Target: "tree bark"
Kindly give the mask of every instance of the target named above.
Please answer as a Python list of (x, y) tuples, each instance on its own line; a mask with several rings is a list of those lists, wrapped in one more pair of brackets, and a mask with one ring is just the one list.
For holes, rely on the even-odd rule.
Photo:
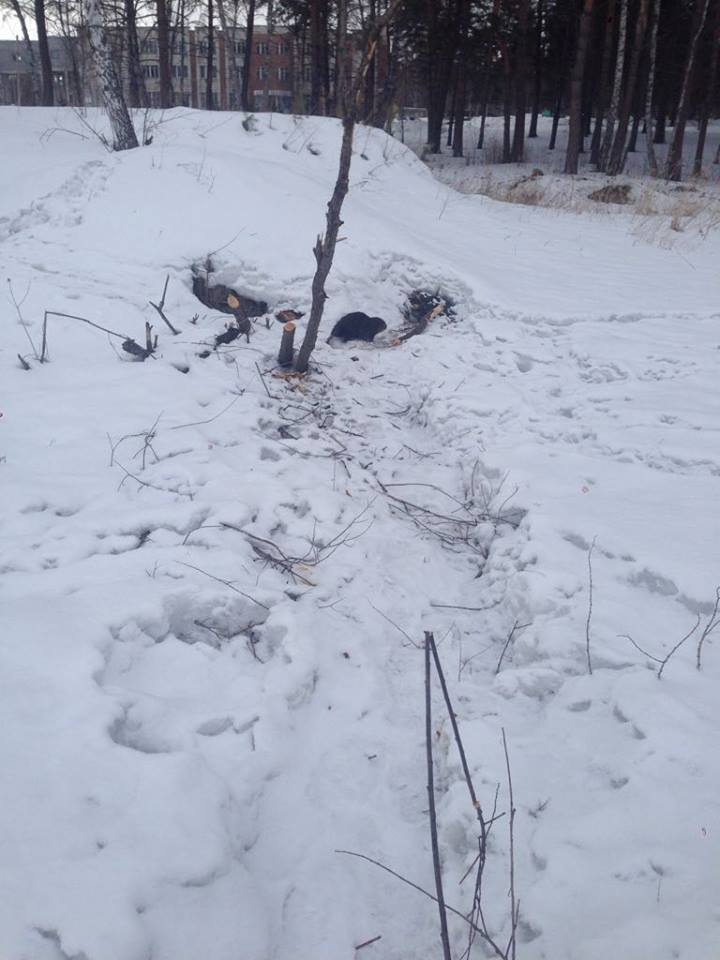
[(156, 6), (160, 87), (160, 108), (165, 109), (172, 107), (172, 84), (170, 63), (169, 22), (167, 0), (156, 0)]
[(660, 0), (652, 0), (649, 30), (650, 35), (648, 55), (649, 59), (648, 76), (645, 97), (645, 138), (648, 170), (652, 177), (657, 176), (658, 168), (656, 155), (654, 147), (653, 124), (653, 98), (656, 69), (657, 47), (657, 41), (660, 7)]
[(138, 147), (138, 140), (125, 101), (121, 83), (112, 58), (104, 25), (99, 0), (85, 0), (85, 18), (88, 29), (89, 40), (97, 78), (100, 84), (102, 99), (110, 121), (113, 137), (113, 149), (117, 151)]
[(210, 110), (214, 110), (213, 97), (213, 80), (214, 58), (214, 21), (213, 0), (207, 0), (207, 37), (206, 80), (206, 109)]
[(38, 37), (38, 46), (40, 58), (42, 84), (41, 105), (51, 107), (54, 103), (54, 85), (47, 33), (45, 10), (45, 0), (34, 0), (34, 8), (36, 25)]
[(620, 0), (621, 4), (617, 47), (612, 94), (603, 138), (598, 159), (598, 167), (601, 171), (606, 169), (612, 144), (614, 139), (615, 127), (619, 110), (623, 76), (624, 72), (627, 31), (628, 0)]
[(582, 137), (582, 92), (584, 71), (591, 28), (594, 0), (584, 0), (579, 29), (575, 60), (573, 64), (570, 83), (570, 112), (568, 141), (565, 164), (565, 173), (576, 174), (578, 170), (578, 160)]
[(693, 30), (687, 54), (683, 76), (682, 85), (675, 120), (675, 127), (672, 140), (668, 151), (665, 170), (665, 179), (679, 182), (682, 176), (682, 162), (684, 135), (690, 106), (691, 83), (699, 41), (703, 30), (709, 5), (709, 0), (696, 0)]
[(613, 48), (616, 4), (615, 0), (608, 0), (607, 6), (600, 76), (595, 125), (593, 131), (590, 150), (590, 161), (596, 166), (599, 162), (604, 116), (608, 100), (607, 94)]
[(649, 0), (641, 0), (636, 23), (634, 42), (620, 116), (618, 121), (618, 125), (607, 165), (607, 173), (611, 176), (615, 176), (623, 170), (627, 152), (627, 135), (633, 103), (636, 95), (640, 59), (642, 55), (645, 35), (647, 27), (648, 7)]
[(245, 45), (245, 52), (243, 64), (242, 85), (242, 107), (244, 111), (249, 112), (252, 108), (250, 89), (251, 78), (250, 73), (252, 53), (254, 29), (255, 7), (255, 0), (248, 0)]
[(325, 113), (325, 96), (324, 65), (325, 59), (324, 48), (327, 44), (327, 37), (325, 27), (326, 19), (323, 15), (323, 7), (328, 0), (310, 0), (310, 36), (311, 58), (311, 78), (310, 111), (311, 115), (320, 115)]
[(543, 25), (543, 0), (538, 0), (536, 16), (536, 37), (534, 71), (534, 86), (533, 101), (528, 138), (537, 138), (538, 134), (537, 129), (541, 103), (542, 83)]
[(128, 80), (130, 107), (142, 107), (147, 105), (147, 97), (140, 59), (139, 45), (136, 16), (136, 0), (125, 0), (125, 24), (127, 43)]
[(235, 47), (236, 32), (233, 24), (233, 31), (229, 30), (225, 6), (225, 0), (217, 0), (217, 7), (225, 44), (226, 56), (230, 57), (230, 79), (231, 87), (228, 98), (231, 108), (236, 108), (241, 99), (242, 87), (242, 80)]
[(515, 68), (514, 72), (515, 90), (515, 120), (511, 153), (511, 161), (518, 163), (523, 161), (524, 157), (526, 111), (527, 105), (527, 40), (529, 16), (529, 0), (519, 0), (518, 7), (518, 22), (517, 26), (518, 36), (515, 54)]
[(710, 39), (711, 47), (707, 75), (707, 85), (700, 112), (698, 128), (698, 139), (694, 161), (693, 172), (694, 176), (700, 176), (702, 172), (703, 157), (706, 141), (708, 124), (713, 104), (713, 98), (716, 91), (718, 64), (720, 53), (720, 0), (715, 0), (715, 14), (712, 34)]
[(31, 73), (31, 79), (33, 95), (33, 104), (37, 103), (40, 98), (40, 91), (38, 83), (37, 70), (32, 42), (31, 42), (24, 13), (18, 0), (11, 0), (11, 5), (19, 23), (25, 46), (28, 57), (28, 61)]

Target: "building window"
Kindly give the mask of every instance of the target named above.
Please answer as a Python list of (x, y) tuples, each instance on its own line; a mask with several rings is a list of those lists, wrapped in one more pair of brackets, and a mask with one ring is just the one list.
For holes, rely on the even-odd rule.
[(142, 42), (141, 51), (142, 53), (157, 54), (158, 50), (158, 44), (156, 40), (152, 39), (147, 39)]
[(179, 79), (188, 77), (188, 67), (185, 63), (184, 65), (173, 65), (173, 76)]
[(269, 44), (266, 42), (258, 42), (256, 45), (256, 53), (259, 55), (269, 55)]
[(245, 53), (246, 44), (244, 40), (239, 41), (235, 41), (234, 45), (235, 53), (242, 55)]
[(277, 79), (280, 81), (289, 81), (290, 77), (290, 72), (288, 67), (277, 67)]
[(256, 73), (257, 79), (262, 80), (266, 80), (269, 76), (269, 68), (263, 65), (258, 67)]
[(143, 76), (146, 78), (159, 78), (159, 64), (143, 64)]
[(288, 47), (287, 43), (283, 42), (277, 44), (277, 54), (280, 56), (286, 56), (288, 53)]

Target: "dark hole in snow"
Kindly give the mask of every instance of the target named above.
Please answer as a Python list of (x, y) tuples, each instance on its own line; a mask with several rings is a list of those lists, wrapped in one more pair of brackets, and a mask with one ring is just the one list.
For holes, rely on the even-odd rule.
[(352, 312), (342, 317), (332, 329), (331, 336), (346, 342), (356, 340), (372, 342), (375, 336), (387, 328), (387, 324), (381, 318), (369, 316), (362, 312)]

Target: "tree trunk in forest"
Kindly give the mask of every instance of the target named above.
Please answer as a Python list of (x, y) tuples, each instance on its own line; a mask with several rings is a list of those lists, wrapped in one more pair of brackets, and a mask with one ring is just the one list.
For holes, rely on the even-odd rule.
[(515, 55), (514, 75), (515, 89), (515, 121), (511, 154), (511, 161), (517, 163), (522, 162), (524, 158), (526, 109), (527, 105), (527, 40), (529, 17), (529, 0), (519, 0), (518, 9), (518, 36)]
[(656, 71), (657, 41), (660, 7), (660, 0), (652, 0), (649, 30), (649, 56), (648, 76), (645, 97), (645, 139), (648, 165), (648, 170), (651, 176), (657, 176), (658, 170), (657, 160), (654, 148), (653, 126), (652, 122), (653, 112), (652, 108), (655, 76)]
[(607, 94), (613, 48), (615, 19), (615, 0), (608, 0), (607, 5), (599, 86), (595, 124), (593, 131), (590, 150), (590, 162), (597, 165), (599, 161), (602, 138), (602, 130), (604, 117), (607, 106)]
[(160, 89), (160, 108), (165, 109), (172, 107), (172, 87), (169, 27), (168, 0), (156, 0), (157, 31)]
[(633, 114), (633, 118), (630, 136), (628, 142), (626, 153), (632, 153), (636, 152), (637, 146), (637, 139), (641, 117), (639, 107)]
[(325, 68), (326, 56), (324, 48), (327, 46), (326, 19), (324, 8), (328, 0), (310, 0), (310, 31), (311, 67), (310, 114), (315, 115), (322, 115), (326, 112), (325, 91)]
[(244, 111), (249, 112), (252, 108), (252, 104), (250, 92), (250, 85), (251, 81), (250, 72), (252, 50), (254, 29), (255, 5), (255, 0), (248, 0), (246, 29), (245, 38), (245, 50), (243, 63), (242, 82), (242, 93), (241, 97), (242, 107)]
[(454, 157), (463, 157), (464, 127), (464, 123), (466, 100), (466, 66), (464, 58), (461, 51), (461, 58), (457, 66), (457, 76), (455, 92), (455, 102), (452, 145)]
[(512, 98), (513, 86), (511, 68), (507, 54), (506, 53), (505, 59), (504, 99), (503, 100), (503, 147), (502, 162), (507, 163), (511, 162), (511, 142)]
[(41, 105), (51, 107), (54, 103), (54, 85), (51, 60), (50, 56), (45, 15), (45, 0), (34, 0), (34, 7), (36, 26), (38, 37), (38, 46), (40, 58), (42, 84)]
[(102, 99), (110, 121), (113, 135), (113, 149), (117, 151), (138, 147), (138, 140), (125, 101), (121, 83), (112, 58), (103, 19), (99, 0), (85, 0), (84, 9), (90, 47), (92, 53), (96, 75), (101, 87)]
[(37, 104), (40, 99), (40, 90), (38, 82), (37, 69), (35, 61), (34, 50), (30, 38), (24, 13), (22, 8), (18, 0), (11, 0), (11, 5), (14, 13), (18, 20), (26, 49), (31, 75), (33, 105)]
[(675, 128), (672, 140), (668, 150), (665, 171), (665, 179), (679, 182), (682, 176), (682, 161), (684, 136), (690, 105), (691, 83), (699, 41), (704, 27), (710, 0), (696, 0), (694, 15), (693, 30), (689, 46), (683, 74), (682, 85), (675, 118)]
[(136, 6), (135, 0), (125, 0), (125, 24), (127, 43), (128, 77), (129, 98), (131, 107), (143, 107), (147, 105), (147, 96), (140, 58), (139, 42), (137, 33)]
[(591, 29), (594, 0), (584, 0), (579, 29), (575, 58), (571, 74), (570, 85), (570, 110), (568, 140), (564, 172), (568, 174), (576, 174), (578, 170), (578, 160), (582, 137), (582, 93), (584, 72), (588, 46)]
[(206, 80), (206, 109), (210, 110), (214, 109), (213, 77), (214, 63), (214, 19), (213, 0), (207, 0), (207, 37)]
[(553, 118), (550, 137), (548, 145), (548, 150), (554, 150), (556, 146), (557, 135), (558, 131), (560, 115), (562, 104), (562, 93), (559, 91), (556, 101), (553, 113)]
[(628, 128), (633, 104), (636, 94), (640, 59), (642, 55), (645, 35), (647, 27), (648, 7), (649, 0), (641, 0), (636, 22), (635, 34), (625, 91), (617, 129), (606, 168), (607, 173), (611, 176), (619, 174), (624, 168), (627, 150), (626, 144)]
[(242, 79), (235, 47), (236, 38), (235, 23), (230, 31), (225, 8), (225, 0), (217, 0), (217, 9), (225, 44), (226, 56), (229, 60), (230, 87), (228, 99), (231, 109), (236, 108), (241, 99), (242, 85)]
[(601, 170), (605, 170), (609, 159), (611, 147), (614, 139), (616, 121), (618, 116), (624, 69), (627, 32), (628, 0), (620, 0), (620, 16), (612, 93), (607, 117), (606, 126), (599, 154), (597, 166)]
[(537, 138), (538, 134), (537, 129), (541, 103), (542, 83), (543, 25), (543, 0), (538, 0), (536, 16), (536, 38), (534, 72), (534, 84), (533, 101), (528, 138)]
[(715, 14), (712, 34), (710, 39), (711, 47), (707, 75), (707, 82), (705, 94), (701, 108), (698, 127), (698, 138), (692, 173), (696, 176), (700, 176), (702, 172), (702, 165), (707, 133), (708, 124), (713, 104), (713, 96), (716, 90), (718, 63), (720, 52), (720, 0), (715, 0)]

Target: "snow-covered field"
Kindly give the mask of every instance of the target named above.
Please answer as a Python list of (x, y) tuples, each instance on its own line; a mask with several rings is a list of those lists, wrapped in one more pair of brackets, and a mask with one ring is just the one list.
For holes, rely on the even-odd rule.
[[(525, 139), (525, 163), (502, 164), (503, 120), (499, 117), (487, 117), (484, 148), (477, 149), (480, 120), (474, 117), (464, 125), (464, 157), (455, 159), (445, 143), (447, 124), (444, 129), (443, 152), (439, 155), (426, 155), (426, 122), (421, 118), (396, 123), (395, 135), (425, 159), (438, 179), (455, 190), (467, 194), (479, 194), (511, 203), (602, 216), (614, 216), (619, 210), (627, 217), (633, 236), (672, 247), (679, 233), (702, 236), (720, 230), (720, 164), (715, 162), (720, 144), (720, 122), (714, 121), (709, 125), (701, 177), (691, 176), (697, 141), (697, 129), (693, 123), (687, 127), (684, 148), (684, 182), (674, 183), (649, 176), (644, 134), (639, 134), (636, 152), (628, 153), (624, 173), (615, 178), (599, 173), (589, 161), (589, 153), (580, 154), (580, 175), (569, 179), (563, 172), (568, 128), (567, 118), (560, 119), (556, 149), (548, 150), (552, 124), (551, 118), (539, 117), (538, 137)], [(599, 202), (591, 194), (609, 185), (628, 188), (623, 204)], [(663, 167), (667, 145), (657, 145), (655, 149), (659, 168)], [(674, 130), (668, 128), (668, 142)]]
[[(247, 131), (240, 115), (173, 111), (155, 128), (151, 147), (109, 155), (69, 111), (1, 109), (0, 235), (4, 272), (0, 446), (3, 516), (0, 550), (0, 732), (3, 796), (0, 812), (0, 957), (7, 960), (429, 960), (440, 956), (436, 905), (373, 865), (335, 852), (349, 849), (380, 860), (426, 889), (432, 888), (424, 745), (423, 630), (436, 633), (480, 802), (509, 811), (501, 731), (506, 730), (513, 777), (520, 960), (716, 960), (720, 933), (719, 629), (705, 641), (701, 671), (695, 657), (720, 585), (720, 238), (717, 232), (681, 232), (667, 245), (636, 235), (632, 214), (597, 216), (500, 203), (441, 185), (411, 151), (377, 131), (358, 130), (343, 235), (328, 290), (325, 328), (352, 309), (384, 317), (390, 329), (372, 344), (320, 345), (312, 375), (302, 380), (274, 376), (279, 308), (308, 309), (314, 242), (336, 172), (339, 128), (335, 121), (261, 115)], [(435, 684), (436, 795), (446, 896), (451, 906), (470, 911), (477, 828), (439, 690)], [(212, 253), (219, 281), (270, 304), (250, 339), (211, 350), (226, 318), (203, 307), (192, 294), (191, 267)], [(499, 941), (508, 938), (508, 815), (495, 823), (485, 878), (485, 919)], [(456, 302), (454, 317), (436, 318), (425, 333), (396, 346), (405, 296), (415, 288), (438, 289)], [(77, 320), (48, 317), (49, 364), (36, 363), (45, 309), (80, 316), (142, 342), (148, 320), (160, 338), (155, 357), (133, 363), (114, 338)], [(169, 275), (165, 312), (181, 332), (173, 337), (153, 308)], [(467, 930), (456, 916), (450, 922), (455, 957), (463, 953)], [(657, 677), (660, 660), (697, 624)]]

